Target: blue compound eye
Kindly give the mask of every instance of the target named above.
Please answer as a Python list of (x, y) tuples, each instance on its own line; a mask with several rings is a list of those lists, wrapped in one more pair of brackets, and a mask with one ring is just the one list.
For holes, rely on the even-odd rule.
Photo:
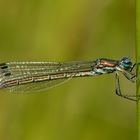
[(129, 58), (125, 57), (121, 60), (121, 67), (122, 67), (126, 70), (131, 68), (132, 64), (131, 60)]

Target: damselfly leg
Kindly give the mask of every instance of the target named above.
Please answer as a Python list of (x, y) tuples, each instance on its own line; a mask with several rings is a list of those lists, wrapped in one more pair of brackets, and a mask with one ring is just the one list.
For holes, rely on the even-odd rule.
[(116, 83), (116, 93), (117, 95), (122, 97), (133, 101), (137, 101), (138, 100), (136, 95), (133, 95), (123, 94), (121, 90), (120, 81), (119, 75), (116, 71), (115, 77)]
[[(120, 81), (119, 75), (116, 71), (115, 80), (116, 78), (116, 93), (117, 95), (130, 100), (137, 101), (139, 98), (139, 96), (135, 95), (123, 94), (121, 90)], [(138, 66), (140, 63), (135, 64), (137, 63), (135, 63), (129, 71), (124, 71), (126, 70), (122, 71), (121, 71), (128, 80), (134, 83), (136, 83), (137, 73)]]

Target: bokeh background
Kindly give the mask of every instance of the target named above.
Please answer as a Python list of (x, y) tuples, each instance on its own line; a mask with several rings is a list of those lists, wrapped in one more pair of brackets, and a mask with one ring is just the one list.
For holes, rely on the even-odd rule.
[[(0, 0), (0, 62), (15, 61), (62, 61), (95, 60), (101, 57), (105, 57), (115, 59), (120, 59), (124, 56), (128, 56), (133, 60), (135, 60), (135, 4), (133, 0), (76, 0), (67, 1), (63, 0), (19, 0)], [(41, 94), (13, 94), (0, 91), (0, 139), (3, 140), (94, 140), (92, 139), (101, 140), (135, 140), (137, 136), (136, 119), (136, 107), (134, 102), (126, 100), (115, 95), (115, 85), (114, 74), (113, 74), (96, 77), (74, 79), (60, 86), (47, 91)], [(127, 91), (129, 93), (128, 84), (124, 84)]]

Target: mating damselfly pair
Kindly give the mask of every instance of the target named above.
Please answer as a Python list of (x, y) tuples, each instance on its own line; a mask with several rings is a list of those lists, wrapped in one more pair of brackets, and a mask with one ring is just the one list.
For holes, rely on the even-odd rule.
[(0, 66), (0, 88), (3, 89), (8, 90), (11, 92), (23, 93), (30, 92), (36, 92), (46, 90), (65, 81), (76, 77), (80, 77), (93, 76), (112, 73), (115, 73), (116, 85), (116, 94), (125, 98), (132, 100), (137, 100), (136, 96), (131, 96), (123, 94), (121, 91), (119, 79), (119, 72), (121, 72), (127, 79), (133, 83), (137, 82), (136, 81), (136, 73), (132, 73), (133, 69), (135, 68), (136, 64), (133, 65), (130, 59), (126, 57), (125, 57), (120, 60), (115, 60), (103, 58), (95, 60), (96, 61), (88, 61), (82, 62), (84, 61), (72, 62), (15, 62), (1, 63)]

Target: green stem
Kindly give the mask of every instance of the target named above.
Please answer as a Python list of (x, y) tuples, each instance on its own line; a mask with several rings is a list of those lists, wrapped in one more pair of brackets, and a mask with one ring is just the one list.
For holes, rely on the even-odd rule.
[[(137, 63), (140, 62), (140, 1), (138, 0), (136, 0), (136, 59)], [(138, 140), (140, 140), (140, 99), (137, 104), (137, 113), (138, 127)], [(140, 74), (140, 68), (138, 68), (138, 72), (136, 73), (138, 73), (137, 88), (137, 95), (140, 95), (140, 90), (139, 85), (140, 77), (139, 72)]]

